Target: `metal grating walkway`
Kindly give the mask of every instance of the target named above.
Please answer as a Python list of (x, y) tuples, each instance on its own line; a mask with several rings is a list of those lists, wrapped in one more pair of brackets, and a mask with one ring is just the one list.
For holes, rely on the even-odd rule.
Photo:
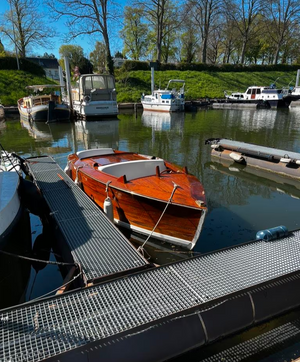
[(114, 338), (115, 344), (127, 336), (137, 335), (146, 330), (155, 323), (162, 325), (162, 320), (175, 321), (191, 315), (190, 310), (196, 306), (206, 307), (208, 302), (223, 297), (227, 299), (229, 295), (247, 288), (258, 286), (257, 290), (262, 290), (261, 284), (270, 280), (274, 284), (282, 282), (273, 282), (274, 278), (283, 277), (290, 273), (297, 272), (293, 277), (284, 277), (288, 280), (299, 279), (300, 234), (298, 230), (288, 237), (272, 242), (258, 241), (237, 246), (154, 269), (148, 270), (64, 295), (50, 298), (25, 306), (8, 309), (0, 313), (0, 361), (40, 361), (83, 346), (87, 349), (89, 343), (97, 341), (97, 348), (103, 348), (108, 338)]
[[(106, 217), (93, 202), (63, 171), (51, 157), (40, 157), (27, 159), (27, 163), (31, 173), (34, 178), (37, 185), (41, 191), (64, 237), (70, 248), (74, 261), (80, 264), (85, 275), (88, 281), (110, 275), (140, 268), (146, 267), (148, 263), (135, 249), (123, 235)], [(57, 175), (59, 175), (67, 182), (65, 182)]]

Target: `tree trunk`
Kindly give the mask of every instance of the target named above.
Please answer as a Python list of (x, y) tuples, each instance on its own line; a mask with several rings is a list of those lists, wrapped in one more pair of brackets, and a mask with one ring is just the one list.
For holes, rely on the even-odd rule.
[(107, 57), (107, 64), (108, 70), (111, 75), (114, 75), (114, 63), (111, 55), (109, 39), (107, 31), (107, 29), (105, 29), (104, 33), (103, 31), (103, 36), (105, 44)]

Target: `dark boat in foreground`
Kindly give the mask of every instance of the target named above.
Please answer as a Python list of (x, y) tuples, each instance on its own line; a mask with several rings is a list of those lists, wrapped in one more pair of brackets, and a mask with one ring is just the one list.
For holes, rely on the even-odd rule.
[(199, 237), (207, 210), (205, 200), (205, 193), (202, 185), (198, 179), (192, 175), (188, 174), (187, 169), (183, 169), (159, 158), (128, 152), (119, 151), (108, 148), (101, 148), (77, 152), (68, 156), (67, 174), (81, 186), (85, 193), (95, 201), (117, 225), (124, 227), (140, 234), (183, 247), (189, 250), (193, 249)]

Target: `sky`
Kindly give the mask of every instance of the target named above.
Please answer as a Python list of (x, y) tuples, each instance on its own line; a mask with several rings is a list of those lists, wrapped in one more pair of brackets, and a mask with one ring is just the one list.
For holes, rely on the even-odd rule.
[[(83, 48), (84, 54), (88, 58), (91, 51), (93, 52), (96, 41), (102, 41), (98, 35), (97, 39), (95, 36), (83, 36), (76, 39), (68, 43), (64, 41), (64, 35), (68, 33), (68, 30), (64, 23), (65, 23), (66, 19), (62, 19), (58, 22), (53, 22), (49, 19), (52, 22), (47, 22), (47, 25), (53, 27), (57, 35), (52, 41), (54, 45), (52, 49), (48, 47), (37, 47), (29, 50), (27, 56), (42, 56), (45, 52), (49, 54), (53, 54), (59, 59), (59, 49), (62, 44), (66, 44), (79, 45)], [(123, 45), (121, 40), (117, 32), (113, 37), (112, 35), (110, 39), (111, 45), (111, 52), (113, 56), (117, 51), (122, 52)], [(5, 11), (9, 11), (9, 0), (0, 0), (0, 17)], [(14, 51), (14, 46), (11, 44), (0, 34), (0, 38), (4, 46), (5, 50)], [(45, 8), (41, 4), (40, 9), (41, 12), (45, 12)], [(122, 6), (125, 6), (123, 2), (125, 0), (119, 0), (122, 4)]]

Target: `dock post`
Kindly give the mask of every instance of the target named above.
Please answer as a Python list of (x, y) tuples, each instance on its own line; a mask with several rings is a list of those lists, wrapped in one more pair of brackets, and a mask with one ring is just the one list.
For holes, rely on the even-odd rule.
[(67, 92), (69, 107), (70, 107), (71, 119), (74, 120), (74, 114), (72, 97), (71, 86), (69, 61), (67, 57), (64, 57), (65, 70), (66, 74), (66, 84)]

